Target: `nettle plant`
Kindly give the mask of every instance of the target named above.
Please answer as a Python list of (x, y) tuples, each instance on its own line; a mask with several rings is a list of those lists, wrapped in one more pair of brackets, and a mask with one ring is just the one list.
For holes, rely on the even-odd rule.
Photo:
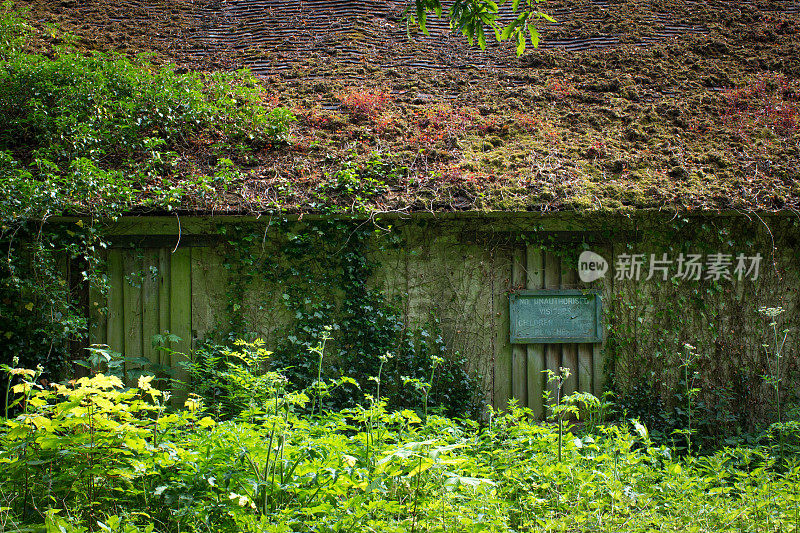
[(194, 351), (188, 361), (181, 361), (180, 365), (188, 372), (189, 380), (184, 385), (187, 389), (203, 399), (212, 409), (217, 418), (232, 416), (246, 410), (257, 411), (270, 401), (277, 383), (284, 379), (276, 373), (267, 371), (266, 364), (271, 353), (264, 348), (264, 343), (260, 338), (250, 342), (239, 340), (235, 341), (232, 348), (220, 347), (216, 349), (204, 344)]
[[(686, 423), (686, 427), (675, 430), (671, 433), (684, 436), (686, 441), (686, 450), (691, 453), (692, 449), (692, 436), (698, 431), (692, 424), (696, 401), (701, 389), (695, 386), (699, 376), (696, 366), (699, 358), (696, 347), (686, 343), (683, 351), (678, 354), (680, 361), (680, 366), (683, 379), (684, 392)], [(683, 414), (679, 407), (679, 412)]]
[[(306, 391), (292, 391), (281, 373), (262, 372), (264, 400), (227, 422), (207, 417), (202, 399), (191, 394), (182, 409), (169, 409), (166, 394), (152, 387), (153, 377), (142, 376), (133, 387), (125, 388), (117, 377), (101, 374), (43, 388), (36, 370), (5, 367), (22, 412), (0, 424), (0, 523), (5, 529), (23, 531), (43, 528), (66, 533), (180, 531), (310, 532), (378, 530), (385, 531), (569, 531), (589, 528), (598, 531), (652, 531), (668, 523), (675, 531), (793, 531), (800, 523), (800, 467), (795, 460), (780, 465), (763, 448), (728, 448), (709, 455), (676, 458), (668, 448), (654, 444), (645, 427), (635, 421), (597, 427), (590, 433), (532, 421), (530, 410), (514, 407), (493, 416), (488, 426), (473, 420), (457, 421), (430, 414), (424, 422), (411, 410), (387, 412), (383, 398), (383, 371), (394, 359), (386, 354), (378, 357), (369, 406), (312, 414), (305, 408), (322, 389), (314, 382)], [(259, 351), (259, 343), (240, 342), (232, 358), (249, 358), (244, 352)], [(414, 390), (422, 400), (440, 367)]]

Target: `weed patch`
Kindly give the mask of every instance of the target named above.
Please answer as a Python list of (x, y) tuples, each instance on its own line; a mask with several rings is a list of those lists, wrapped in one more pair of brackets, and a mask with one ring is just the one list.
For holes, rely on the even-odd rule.
[[(653, 444), (645, 427), (637, 422), (595, 426), (583, 433), (562, 418), (558, 426), (532, 423), (529, 411), (512, 406), (508, 413), (493, 413), (488, 424), (429, 416), (421, 418), (411, 410), (388, 412), (380, 398), (382, 368), (391, 358), (380, 357), (375, 382), (377, 392), (369, 406), (303, 415), (303, 408), (319, 390), (317, 383), (303, 392), (289, 392), (281, 373), (266, 374), (247, 410), (227, 421), (215, 419), (212, 407), (191, 396), (182, 409), (170, 409), (148, 376), (127, 389), (117, 378), (98, 373), (70, 384), (41, 388), (36, 372), (6, 366), (21, 413), (4, 421), (0, 430), (0, 520), (9, 530), (43, 526), (59, 531), (250, 531), (330, 531), (376, 529), (383, 531), (632, 531), (790, 531), (798, 525), (800, 465), (795, 455), (782, 462), (765, 448), (732, 448), (702, 457), (675, 458), (670, 448)], [(242, 350), (260, 349), (257, 344), (239, 343)], [(419, 382), (419, 393), (427, 396), (428, 384)], [(240, 351), (229, 356), (249, 357)]]

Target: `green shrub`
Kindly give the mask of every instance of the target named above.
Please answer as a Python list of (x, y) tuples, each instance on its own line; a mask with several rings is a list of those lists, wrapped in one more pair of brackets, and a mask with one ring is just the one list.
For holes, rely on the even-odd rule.
[[(178, 74), (172, 67), (156, 68), (142, 59), (132, 61), (124, 57), (99, 54), (89, 56), (63, 51), (53, 59), (38, 55), (17, 53), (4, 62), (0, 78), (0, 114), (7, 118), (0, 126), (0, 149), (24, 167), (33, 167), (40, 173), (62, 174), (83, 159), (102, 170), (121, 169), (135, 182), (177, 175), (179, 154), (188, 150), (204, 150), (200, 136), (219, 139), (209, 155), (211, 161), (223, 150), (242, 155), (254, 148), (286, 140), (289, 126), (294, 117), (286, 108), (270, 109), (263, 106), (259, 84), (246, 72), (212, 74), (207, 78), (195, 73)], [(83, 179), (84, 186), (93, 186), (91, 180)], [(124, 179), (116, 174), (116, 182)]]
[[(310, 417), (301, 414), (308, 397), (289, 392), (283, 379), (255, 388), (271, 398), (260, 410), (220, 423), (205, 415), (203, 403), (191, 396), (184, 409), (170, 411), (148, 377), (143, 377), (136, 388), (124, 389), (116, 378), (100, 375), (50, 390), (37, 389), (38, 372), (6, 367), (23, 412), (0, 425), (0, 521), (5, 529), (27, 531), (47, 523), (48, 531), (166, 531), (449, 531), (510, 533), (514, 531), (794, 531), (800, 523), (800, 463), (794, 455), (781, 464), (769, 448), (729, 448), (707, 456), (675, 458), (668, 448), (654, 444), (642, 424), (600, 426), (590, 433), (577, 433), (568, 425), (563, 428), (561, 458), (556, 450), (560, 431), (553, 425), (532, 423), (529, 410), (512, 407), (507, 413), (494, 413), (488, 425), (431, 416), (424, 422), (411, 411), (387, 412), (382, 403)], [(242, 344), (244, 351), (258, 346)]]
[[(199, 199), (225, 189), (240, 176), (239, 165), (256, 149), (286, 142), (294, 116), (288, 109), (265, 106), (261, 85), (247, 72), (202, 74), (177, 72), (173, 67), (156, 67), (143, 57), (134, 59), (108, 54), (83, 55), (65, 47), (55, 50), (52, 57), (22, 52), (27, 27), (22, 16), (6, 1), (0, 9), (0, 160), (0, 242), (5, 260), (0, 265), (0, 363), (18, 355), (26, 366), (43, 365), (50, 380), (60, 377), (71, 357), (69, 343), (86, 336), (86, 318), (81, 300), (84, 283), (102, 290), (107, 285), (100, 258), (105, 247), (104, 224), (135, 206), (170, 210), (189, 193)], [(52, 216), (86, 214), (86, 224), (45, 225)]]
[(283, 380), (283, 376), (267, 371), (267, 363), (270, 352), (263, 348), (263, 341), (257, 339), (250, 343), (239, 340), (234, 343), (235, 348), (231, 349), (208, 342), (202, 344), (193, 352), (190, 360), (182, 363), (189, 376), (187, 388), (204, 399), (205, 404), (209, 406), (218, 417), (230, 418), (247, 409), (263, 409), (271, 399), (277, 382)]
[(371, 393), (370, 379), (377, 375), (381, 359), (387, 353), (393, 357), (383, 370), (383, 396), (390, 409), (411, 408), (421, 412), (423, 408), (419, 392), (404, 379), (428, 381), (435, 358), (444, 360), (435, 377), (429, 397), (431, 410), (454, 416), (476, 417), (482, 409), (481, 394), (477, 378), (468, 373), (464, 359), (446, 347), (435, 314), (418, 323), (412, 323), (402, 314), (400, 298), (388, 299), (383, 290), (372, 285), (377, 264), (373, 254), (374, 250), (400, 246), (397, 236), (368, 224), (334, 219), (313, 221), (307, 224), (275, 219), (269, 224), (275, 232), (253, 225), (220, 225), (219, 230), (226, 242), (222, 266), (228, 273), (226, 315), (198, 356), (218, 359), (237, 337), (251, 338), (254, 327), (245, 320), (246, 300), (254, 280), (265, 281), (274, 292), (263, 294), (264, 298), (274, 297), (282, 308), (272, 311), (286, 320), (271, 335), (269, 366), (287, 375), (291, 387), (304, 390), (312, 386), (319, 374), (318, 359), (311, 353), (325, 335), (332, 336), (326, 348), (322, 377), (329, 382), (345, 377), (359, 384), (360, 390), (350, 385), (337, 388), (324, 398), (323, 408), (336, 410), (370, 403), (366, 396)]
[(4, 0), (0, 6), (0, 60), (3, 60), (20, 51), (25, 41), (25, 38), (29, 31), (29, 27), (25, 22), (23, 17), (14, 9), (13, 3), (9, 0)]

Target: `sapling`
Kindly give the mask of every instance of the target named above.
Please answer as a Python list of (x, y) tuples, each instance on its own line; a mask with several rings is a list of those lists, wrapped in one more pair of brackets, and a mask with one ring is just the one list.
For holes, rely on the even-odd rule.
[(687, 451), (691, 454), (692, 446), (692, 436), (695, 430), (692, 429), (692, 413), (694, 400), (700, 392), (699, 388), (694, 387), (694, 384), (699, 375), (697, 371), (692, 371), (690, 380), (690, 370), (697, 360), (698, 356), (696, 352), (696, 348), (688, 343), (684, 343), (684, 351), (678, 353), (681, 363), (684, 375), (685, 392), (687, 403), (687, 427), (684, 429), (676, 429), (673, 433), (681, 434), (686, 437), (687, 445)]
[(158, 431), (160, 420), (164, 413), (167, 405), (168, 405), (172, 395), (171, 391), (162, 391), (161, 398), (154, 398), (156, 405), (156, 411), (155, 409), (156, 417), (153, 426), (153, 445), (157, 446), (159, 441), (158, 436)]
[(588, 392), (584, 392), (576, 391), (564, 399), (564, 400), (577, 407), (580, 413), (584, 414), (584, 430), (588, 433), (593, 433), (600, 424), (604, 422), (608, 412), (614, 404), (610, 399), (614, 395), (610, 391), (603, 394), (603, 398), (601, 399)]
[(387, 352), (379, 357), (380, 361), (377, 376), (370, 377), (371, 380), (376, 382), (376, 394), (375, 398), (368, 397), (371, 401), (369, 412), (367, 419), (366, 452), (368, 462), (371, 470), (374, 466), (374, 458), (371, 452), (375, 440), (374, 429), (374, 418), (376, 411), (379, 411), (382, 404), (381, 393), (381, 388), (382, 370), (386, 362), (394, 356), (391, 353)]
[[(571, 376), (570, 368), (560, 367), (558, 374), (549, 369), (542, 371), (546, 373), (548, 383), (553, 382), (557, 383), (555, 388), (556, 394), (555, 403), (550, 406), (550, 417), (558, 422), (558, 463), (562, 462), (563, 436), (563, 425), (564, 419), (567, 414), (579, 415), (579, 410), (572, 402), (562, 402), (562, 392), (565, 381)], [(545, 404), (549, 403), (551, 391), (547, 390), (542, 394)]]
[[(0, 368), (9, 374), (7, 385), (5, 404), (5, 420), (8, 421), (8, 412), (9, 408), (21, 403), (23, 407), (23, 413), (27, 414), (30, 403), (30, 398), (33, 391), (34, 387), (41, 388), (36, 382), (43, 372), (43, 367), (39, 364), (35, 370), (20, 368), (12, 368), (7, 365), (2, 365)], [(31, 482), (31, 478), (29, 470), (28, 455), (29, 453), (28, 446), (23, 446), (19, 461), (25, 465), (24, 474), (24, 485), (22, 501), (23, 510), (26, 506), (31, 492), (30, 488)], [(14, 376), (21, 376), (22, 382), (13, 387), (14, 393), (21, 393), (19, 398), (10, 405), (8, 400), (9, 392), (12, 388), (11, 384)], [(34, 433), (34, 425), (28, 425), (28, 437), (31, 438)], [(19, 359), (15, 356), (13, 363), (15, 367), (19, 363)]]
[[(403, 377), (404, 384), (411, 384), (421, 392), (423, 396), (423, 423), (426, 424), (428, 416), (428, 405), (429, 393), (434, 379), (435, 371), (444, 361), (441, 357), (433, 356), (431, 360), (431, 368), (429, 382), (423, 382), (418, 379), (414, 379), (407, 377)], [(417, 510), (420, 488), (420, 480), (422, 472), (422, 461), (426, 448), (424, 445), (419, 454), (416, 483), (414, 497), (412, 525), (412, 533), (416, 530)]]
[(321, 414), (321, 405), (323, 384), (321, 378), (321, 372), (325, 346), (328, 340), (332, 339), (330, 332), (333, 327), (325, 325), (320, 342), (316, 346), (308, 348), (310, 351), (318, 356), (317, 373), (317, 378), (315, 382), (316, 393), (312, 407), (311, 414), (313, 417), (318, 402), (319, 404), (319, 411)]
[(432, 387), (433, 380), (436, 369), (445, 361), (441, 357), (433, 356), (431, 360), (431, 369), (428, 382), (424, 382), (419, 379), (406, 376), (402, 377), (404, 385), (410, 384), (422, 394), (423, 400), (423, 423), (427, 423), (429, 394)]
[[(764, 381), (773, 388), (775, 395), (777, 422), (781, 424), (780, 382), (781, 384), (780, 371), (780, 361), (785, 343), (788, 337), (789, 329), (784, 329), (782, 332), (778, 333), (777, 317), (785, 311), (782, 307), (771, 308), (763, 306), (759, 308), (759, 312), (772, 320), (769, 324), (773, 332), (772, 344), (766, 343), (762, 345), (767, 356), (774, 358), (774, 374), (771, 376), (763, 375)], [(783, 338), (780, 337), (780, 333), (783, 333)]]
[[(772, 343), (765, 343), (762, 345), (768, 358), (770, 357), (774, 359), (774, 372), (772, 376), (766, 375), (762, 376), (766, 384), (772, 387), (774, 391), (776, 408), (777, 424), (780, 426), (782, 419), (780, 395), (780, 386), (781, 382), (780, 371), (780, 361), (785, 343), (788, 337), (789, 329), (785, 329), (779, 333), (777, 321), (777, 317), (785, 311), (781, 306), (772, 308), (763, 306), (759, 308), (759, 312), (771, 320), (769, 325), (772, 329)], [(780, 440), (780, 454), (782, 461), (784, 457), (784, 431), (779, 426)], [(783, 333), (782, 340), (780, 334)]]
[[(268, 372), (266, 375), (270, 384), (272, 407), (272, 412), (264, 422), (271, 422), (266, 448), (266, 456), (263, 465), (259, 466), (249, 449), (240, 443), (237, 435), (237, 442), (240, 448), (239, 461), (248, 466), (257, 481), (251, 488), (243, 484), (241, 488), (255, 505), (259, 513), (264, 514), (270, 510), (275, 498), (276, 487), (282, 486), (286, 475), (284, 471), (283, 456), (285, 444), (285, 433), (288, 426), (289, 404), (286, 388), (288, 381), (283, 375), (276, 372)], [(280, 476), (280, 481), (276, 486), (275, 479), (276, 474)]]

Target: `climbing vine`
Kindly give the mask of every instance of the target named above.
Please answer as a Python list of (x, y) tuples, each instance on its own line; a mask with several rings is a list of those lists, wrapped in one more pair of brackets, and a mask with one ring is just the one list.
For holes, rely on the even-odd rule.
[[(285, 143), (294, 115), (287, 109), (265, 105), (260, 85), (246, 72), (209, 74), (180, 73), (173, 67), (157, 67), (141, 56), (133, 59), (111, 54), (84, 54), (69, 46), (75, 39), (59, 34), (65, 44), (44, 55), (25, 51), (26, 40), (32, 29), (8, 1), (0, 5), (0, 170), (0, 361), (8, 363), (16, 356), (25, 367), (43, 366), (47, 380), (61, 378), (70, 360), (83, 357), (89, 310), (101, 299), (89, 300), (89, 286), (102, 293), (107, 284), (102, 256), (108, 243), (107, 226), (132, 209), (171, 211), (192, 201), (213, 202), (239, 177), (237, 168), (256, 150)], [(66, 216), (78, 216), (71, 222), (58, 222)]]
[[(401, 299), (387, 299), (381, 287), (372, 284), (378, 263), (374, 258), (377, 252), (403, 248), (402, 239), (394, 232), (382, 230), (368, 222), (331, 219), (302, 222), (283, 220), (271, 222), (270, 228), (243, 224), (219, 226), (228, 250), (222, 265), (228, 273), (226, 317), (211, 336), (215, 339), (228, 341), (257, 334), (244, 316), (245, 299), (255, 280), (263, 281), (276, 292), (279, 309), (265, 307), (264, 313), (278, 313), (286, 320), (271, 337), (275, 340), (269, 364), (283, 370), (293, 387), (306, 389), (317, 379), (318, 361), (311, 353), (329, 331), (332, 339), (326, 346), (324, 373), (326, 378), (350, 377), (359, 387), (342, 387), (326, 398), (327, 407), (352, 406), (363, 402), (365, 395), (374, 394), (371, 378), (377, 376), (381, 355), (390, 354), (389, 362), (383, 368), (383, 395), (393, 407), (420, 407), (420, 396), (406, 381), (427, 379), (435, 357), (445, 361), (437, 370), (429, 401), (451, 415), (473, 415), (479, 410), (477, 381), (464, 369), (465, 361), (456, 354), (448, 353), (436, 316), (430, 316), (420, 324), (411, 324), (401, 311)], [(222, 349), (207, 341), (205, 350)], [(258, 252), (267, 246), (269, 253)]]
[[(619, 218), (604, 220), (601, 215), (582, 222), (579, 232), (549, 231), (541, 227), (519, 232), (514, 245), (518, 249), (530, 246), (547, 252), (550, 262), (557, 262), (562, 269), (576, 269), (580, 252), (591, 251), (607, 259), (609, 270), (595, 286), (603, 289), (605, 333), (603, 358), (607, 389), (613, 393), (618, 415), (624, 418), (637, 417), (650, 428), (653, 436), (673, 445), (705, 448), (731, 444), (738, 439), (753, 438), (776, 419), (776, 413), (788, 406), (800, 406), (800, 389), (780, 389), (779, 394), (770, 394), (768, 384), (800, 375), (797, 353), (782, 352), (779, 357), (770, 356), (762, 344), (772, 342), (772, 332), (758, 308), (781, 308), (775, 328), (791, 340), (797, 336), (797, 299), (793, 284), (797, 282), (797, 218), (750, 215), (697, 215), (679, 214), (672, 218), (642, 214), (626, 221)], [(699, 257), (703, 267), (717, 254), (728, 255), (727, 277), (723, 276), (677, 276), (677, 257)], [(741, 276), (734, 271), (739, 253), (748, 256), (760, 255), (759, 271)], [(619, 258), (640, 255), (642, 268), (634, 278), (620, 277)], [(666, 280), (657, 269), (648, 281), (651, 261), (672, 259)], [(693, 356), (685, 364), (686, 345), (693, 346)], [(567, 288), (588, 287), (579, 282)], [(684, 433), (691, 421), (692, 434)]]
[[(716, 253), (762, 255), (757, 279), (717, 278), (702, 276), (698, 279), (669, 277), (665, 282), (658, 276), (653, 281), (614, 280), (609, 294), (608, 317), (609, 329), (605, 352), (609, 381), (615, 393), (619, 410), (629, 416), (636, 416), (653, 429), (653, 435), (675, 444), (690, 442), (699, 448), (729, 444), (739, 438), (749, 438), (774, 420), (775, 402), (765, 391), (766, 378), (772, 374), (763, 349), (765, 322), (758, 312), (760, 306), (797, 306), (791, 296), (791, 280), (796, 278), (797, 253), (793, 252), (797, 222), (789, 218), (701, 217), (680, 216), (666, 223), (641, 219), (636, 225), (644, 237), (638, 241), (609, 247), (614, 255), (646, 252), (658, 258), (694, 254), (706, 259)], [(797, 356), (784, 358), (780, 371), (785, 375), (798, 375)], [(782, 393), (780, 403), (798, 405), (799, 390)], [(784, 316), (781, 326), (796, 331), (797, 321)], [(692, 347), (693, 356), (688, 364), (684, 362), (687, 345)], [(682, 433), (691, 418), (694, 436)], [(641, 280), (647, 277), (647, 270), (643, 269)]]

